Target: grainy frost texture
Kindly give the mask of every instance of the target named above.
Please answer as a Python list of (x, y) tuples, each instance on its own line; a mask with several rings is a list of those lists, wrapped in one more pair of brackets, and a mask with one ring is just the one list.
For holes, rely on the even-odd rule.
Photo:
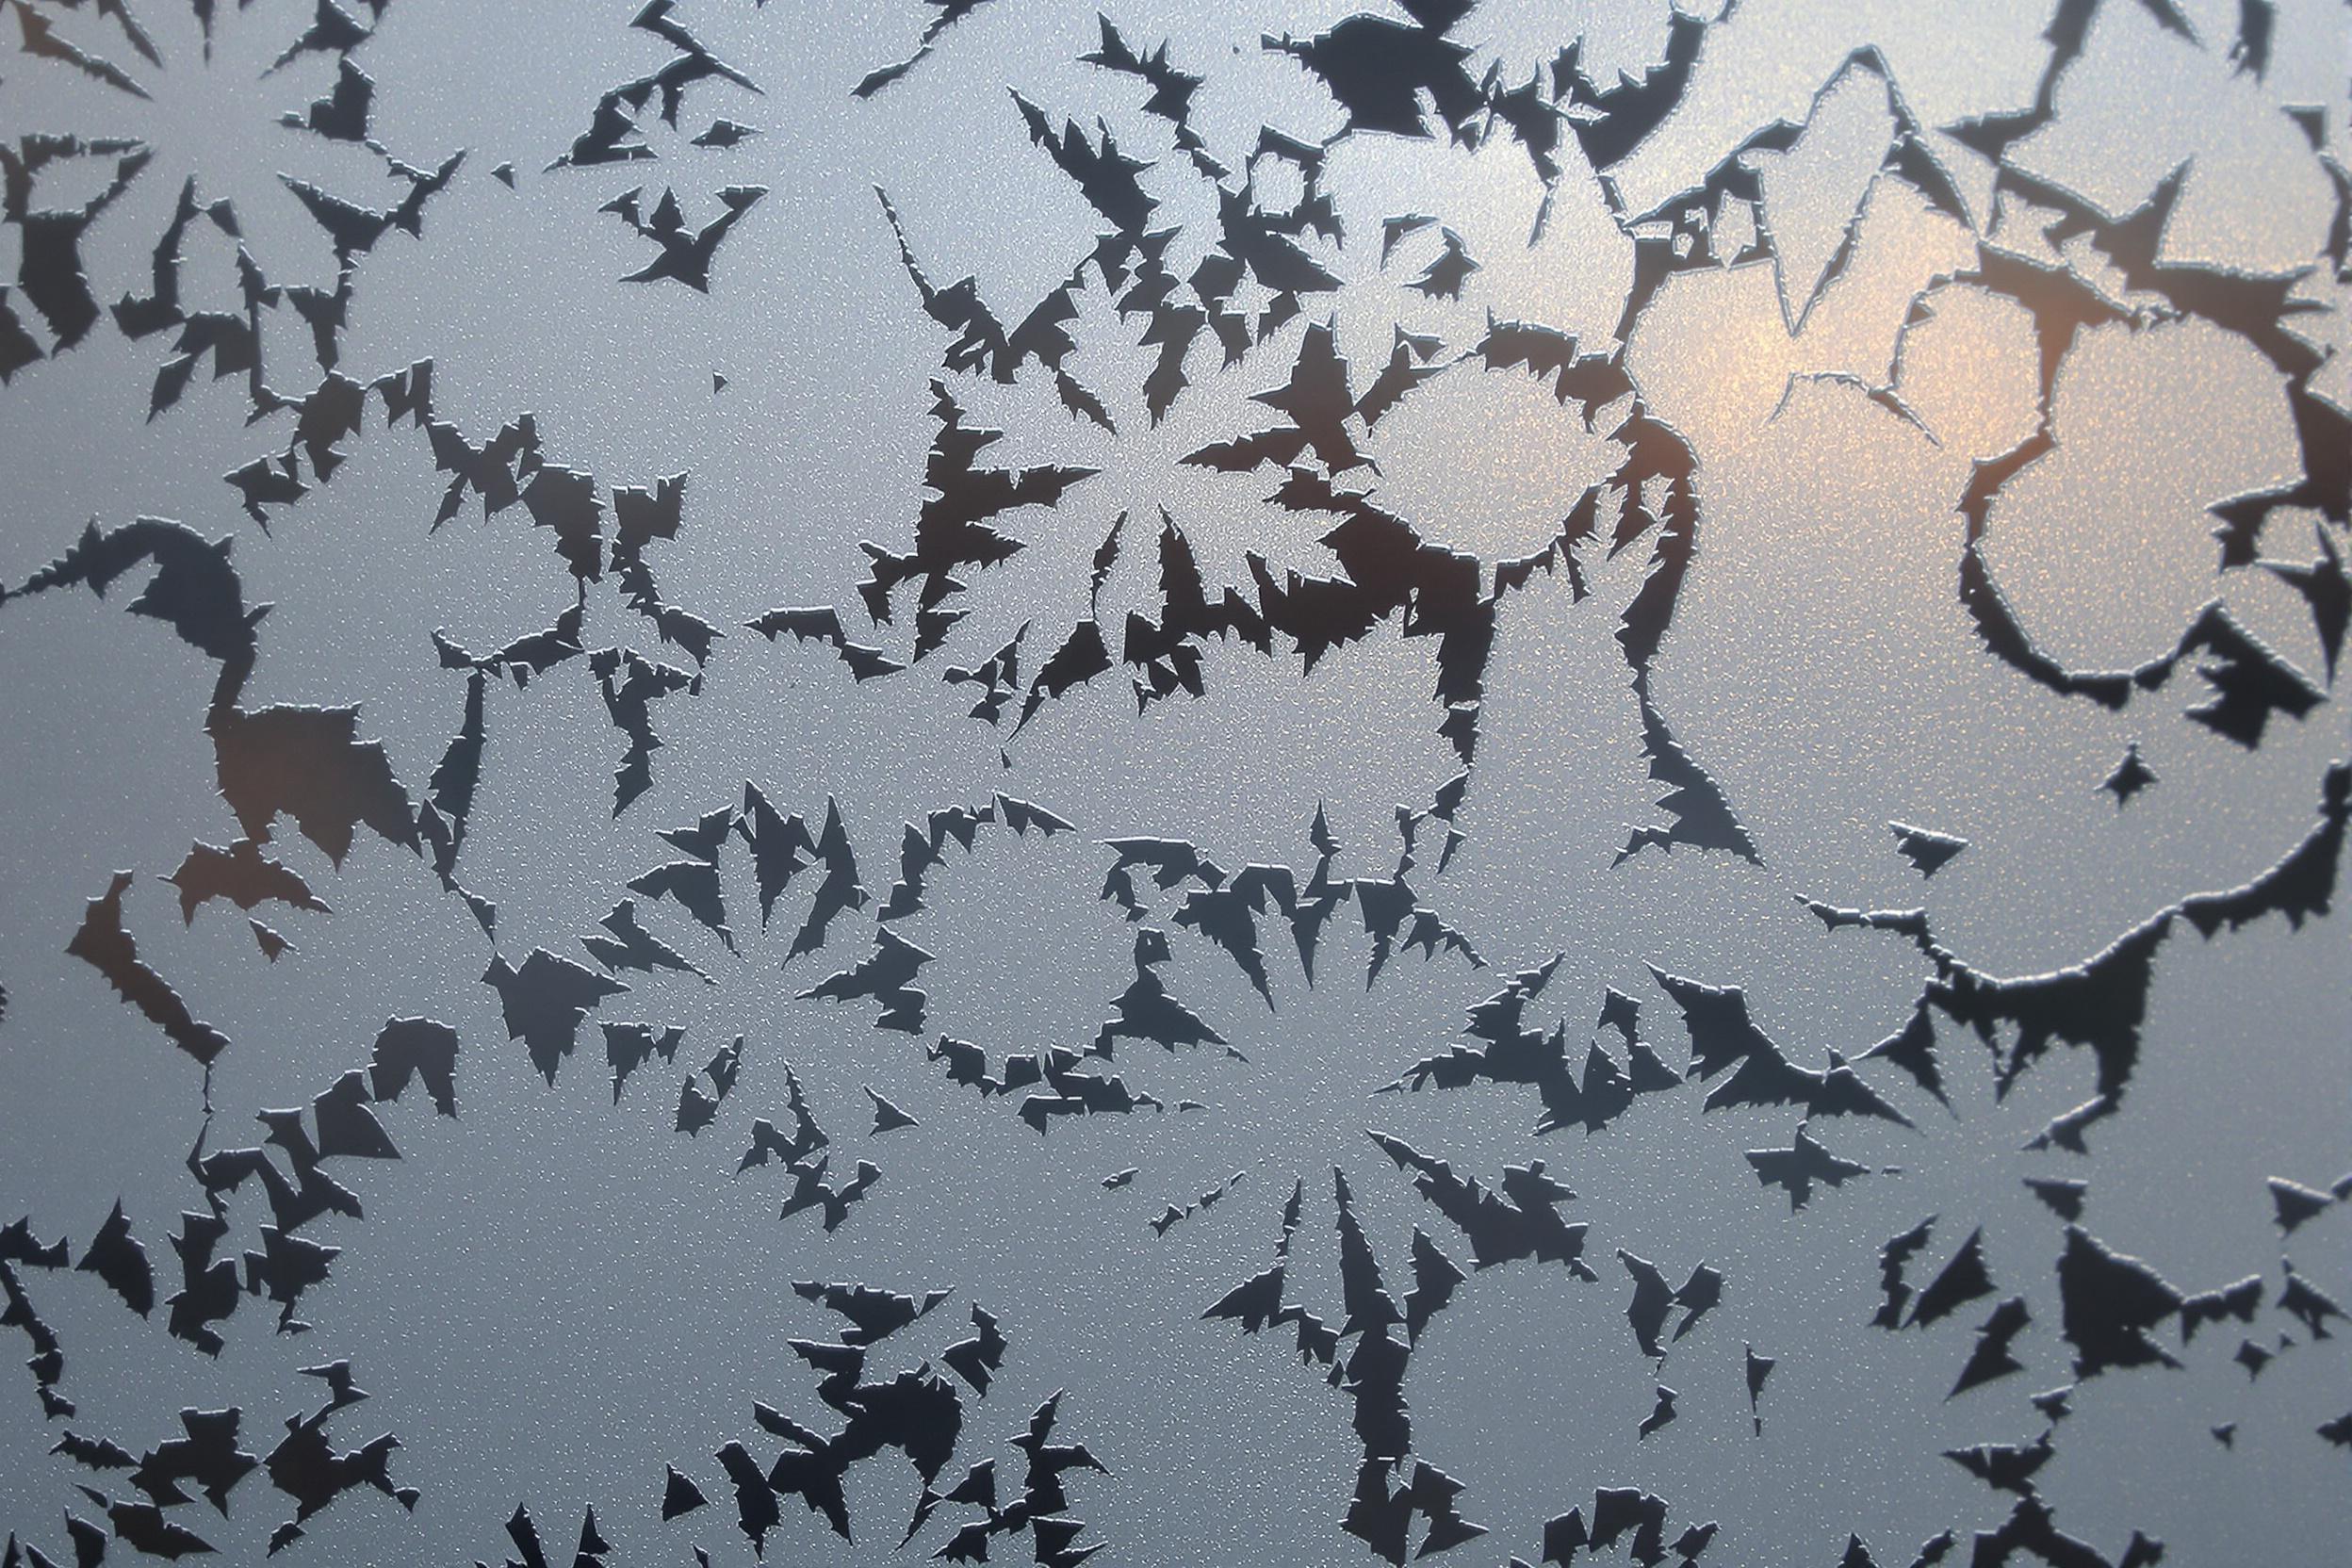
[(2337, 1563), (2352, 1549), (2352, 736), (2337, 699), (2352, 602), (2352, 14), (2344, 0), (0, 0), (0, 1568), (200, 1559), (301, 1565), (854, 1565), (1961, 1568)]

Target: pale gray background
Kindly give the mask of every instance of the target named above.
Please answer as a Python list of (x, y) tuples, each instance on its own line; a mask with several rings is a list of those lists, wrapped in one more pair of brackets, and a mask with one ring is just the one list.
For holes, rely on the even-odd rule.
[[(1836, 1562), (1850, 1529), (1898, 1563), (1946, 1524), (1991, 1527), (2006, 1501), (1935, 1456), (2040, 1429), (2026, 1395), (2066, 1380), (2050, 1275), (2057, 1228), (2021, 1174), (2088, 1174), (2089, 1226), (2188, 1289), (2205, 1288), (2278, 1258), (2268, 1175), (2324, 1184), (2352, 1164), (2343, 913), (2293, 933), (2176, 934), (2160, 959), (2145, 1057), (2123, 1115), (2100, 1126), (2088, 1164), (2017, 1150), (2089, 1088), (2089, 1059), (2063, 1052), (1993, 1104), (1984, 1054), (1947, 1029), (1944, 1059), (1961, 1119), (1898, 1090), (1919, 1135), (1837, 1126), (1833, 1145), (1906, 1169), (1833, 1192), (1792, 1218), (1740, 1151), (1787, 1141), (1785, 1113), (1715, 1113), (1671, 1095), (1592, 1137), (1531, 1135), (1534, 1097), (1486, 1089), (1371, 1100), (1407, 1064), (1444, 1047), (1463, 1007), (1557, 951), (1569, 955), (1540, 1009), (1576, 1038), (1613, 984), (1642, 999), (1646, 1036), (1683, 1061), (1681, 1028), (1642, 965), (1746, 988), (1757, 1017), (1801, 1060), (1854, 1054), (1900, 1023), (1923, 972), (1889, 938), (1826, 936), (1792, 895), (1874, 907), (1924, 902), (1966, 959), (2002, 973), (2073, 963), (2164, 903), (2252, 875), (2311, 820), (2318, 777), (2345, 731), (2332, 702), (2246, 753), (2181, 718), (2184, 687), (2116, 714), (2045, 694), (1985, 656), (1952, 591), (1970, 459), (2010, 446), (2031, 416), (2030, 347), (2013, 310), (1952, 308), (1915, 341), (1905, 391), (1944, 438), (1933, 447), (1854, 394), (1804, 385), (1768, 419), (1791, 370), (1851, 369), (1879, 381), (1910, 294), (1968, 257), (1961, 234), (1881, 181), (1854, 270), (1791, 339), (1768, 268), (1673, 284), (1642, 325), (1631, 363), (1655, 409), (1696, 446), (1706, 509), (1695, 569), (1656, 676), (1679, 738), (1713, 773), (1762, 849), (1610, 861), (1629, 825), (1657, 820), (1614, 618), (1639, 580), (1640, 550), (1575, 604), (1542, 579), (1503, 612), (1478, 769), (1446, 876), (1415, 880), (1494, 967), (1401, 956), (1367, 993), (1353, 911), (1342, 913), (1311, 992), (1271, 929), (1276, 1006), (1179, 931), (1170, 986), (1251, 1057), (1122, 1052), (1120, 1070), (1204, 1115), (1095, 1119), (1039, 1136), (953, 1086), (870, 1008), (790, 999), (865, 951), (868, 922), (845, 919), (824, 953), (778, 966), (808, 884), (754, 926), (748, 872), (729, 860), (739, 960), (671, 907), (639, 904), (722, 984), (632, 979), (603, 1017), (684, 1024), (678, 1069), (644, 1071), (615, 1108), (594, 1026), (550, 1091), (477, 983), (491, 947), (421, 862), (369, 838), (338, 871), (283, 831), (285, 858), (335, 907), (330, 917), (259, 910), (298, 950), (271, 968), (224, 905), (187, 928), (159, 880), (195, 840), (227, 842), (200, 722), (214, 669), (165, 630), (76, 591), (0, 611), (0, 1214), (80, 1247), (119, 1195), (165, 1279), (200, 1115), (195, 1070), (84, 967), (63, 956), (84, 901), (136, 868), (127, 918), (143, 954), (237, 1043), (219, 1063), (215, 1141), (242, 1140), (253, 1109), (305, 1102), (365, 1054), (388, 1015), (432, 1014), (460, 1030), (459, 1118), (385, 1108), (401, 1163), (343, 1171), (368, 1209), (314, 1232), (348, 1249), (288, 1340), (249, 1301), (218, 1364), (139, 1322), (87, 1275), (26, 1273), (83, 1413), (71, 1424), (138, 1448), (183, 1406), (243, 1403), (249, 1448), (317, 1401), (295, 1366), (352, 1358), (368, 1402), (331, 1429), (341, 1445), (396, 1430), (416, 1515), (356, 1492), (313, 1521), (289, 1562), (461, 1561), (505, 1548), (500, 1525), (518, 1501), (564, 1557), (590, 1504), (620, 1561), (749, 1560), (710, 1451), (740, 1437), (756, 1398), (806, 1417), (820, 1410), (789, 1339), (836, 1325), (788, 1282), (811, 1277), (958, 1295), (875, 1357), (891, 1367), (964, 1333), (968, 1301), (988, 1307), (1012, 1340), (985, 1402), (968, 1398), (965, 1459), (1004, 1441), (1056, 1387), (1067, 1434), (1110, 1465), (1071, 1484), (1105, 1565), (1370, 1560), (1339, 1528), (1357, 1456), (1346, 1405), (1274, 1337), (1198, 1320), (1202, 1307), (1266, 1262), (1294, 1174), (1309, 1184), (1294, 1294), (1336, 1312), (1329, 1168), (1344, 1164), (1396, 1291), (1414, 1222), (1467, 1265), (1467, 1249), (1364, 1136), (1367, 1125), (1485, 1173), (1542, 1156), (1578, 1191), (1601, 1284), (1519, 1263), (1468, 1283), (1424, 1339), (1408, 1389), (1419, 1453), (1466, 1483), (1462, 1510), (1494, 1532), (1446, 1560), (1534, 1559), (1544, 1519), (1618, 1484), (1673, 1503), (1673, 1528), (1723, 1522), (1707, 1561)], [(1005, 88), (1165, 158), (1139, 85), (1074, 63), (1096, 41), (1094, 8), (998, 0), (949, 33), (932, 58), (870, 104), (848, 89), (910, 47), (928, 8), (711, 4), (680, 14), (765, 96), (697, 90), (682, 123), (726, 113), (764, 134), (725, 154), (657, 137), (661, 163), (538, 172), (585, 124), (596, 96), (667, 47), (625, 28), (636, 1), (596, 8), (400, 0), (357, 57), (377, 82), (376, 133), (397, 156), (469, 155), (419, 239), (393, 236), (362, 267), (344, 367), (368, 378), (431, 355), (442, 416), (478, 435), (529, 410), (552, 460), (609, 485), (687, 471), (686, 526), (655, 558), (671, 598), (727, 627), (778, 604), (853, 603), (861, 537), (903, 547), (920, 496), (940, 339), (902, 271), (870, 187), (888, 188), (934, 282), (974, 273), (1000, 313), (1017, 314), (1089, 242), (1094, 216), (1031, 146)], [(1135, 832), (1190, 838), (1227, 864), (1311, 861), (1305, 825), (1319, 799), (1351, 855), (1377, 874), (1395, 846), (1392, 807), (1423, 800), (1457, 765), (1434, 731), (1432, 649), (1384, 628), (1302, 679), (1246, 650), (1212, 650), (1210, 696), (1137, 717), (1119, 676), (1047, 710), (999, 766), (1002, 737), (933, 676), (855, 685), (820, 647), (723, 643), (701, 696), (660, 705), (656, 789), (612, 820), (611, 771), (620, 753), (583, 662), (495, 689), (484, 774), (464, 864), (498, 901), (501, 951), (575, 954), (627, 879), (668, 856), (655, 832), (730, 802), (747, 776), (797, 810), (839, 801), (878, 896), (894, 872), (899, 824), (1001, 788), (1057, 810), (1079, 834), (987, 838), (932, 875), (931, 909), (902, 933), (939, 956), (923, 980), (935, 1029), (991, 1051), (1085, 1041), (1127, 979), (1129, 941), (1095, 841)], [(364, 727), (419, 792), (461, 712), (426, 634), (441, 627), (470, 647), (544, 627), (571, 584), (520, 511), (425, 534), (442, 486), (418, 434), (368, 428), (334, 483), (256, 531), (217, 476), (284, 441), (234, 384), (144, 421), (157, 344), (104, 328), (0, 393), (0, 580), (21, 580), (89, 519), (159, 514), (234, 535), (249, 602), (274, 601), (247, 700), (363, 704)], [(2045, 645), (2108, 668), (2155, 656), (2213, 593), (2303, 670), (2321, 669), (2301, 603), (2250, 573), (2215, 584), (2206, 501), (2295, 471), (2277, 380), (2248, 350), (2192, 326), (2099, 335), (2068, 364), (2058, 453), (2004, 498), (1988, 547)], [(2026, 165), (2121, 208), (2183, 156), (2197, 160), (2167, 253), (2259, 270), (2309, 261), (2328, 217), (2326, 183), (2278, 105), (2319, 102), (2346, 148), (2345, 11), (2288, 3), (2269, 81), (2230, 76), (2234, 4), (2184, 5), (2211, 47), (2180, 45), (2111, 2)], [(2251, 1389), (2201, 1336), (2187, 1371), (2109, 1375), (2082, 1392), (2042, 1483), (2063, 1527), (2111, 1554), (2145, 1528), (2171, 1563), (2321, 1562), (2352, 1532), (2344, 1455), (2311, 1434), (2352, 1402), (2338, 1341), (2285, 1361)], [(1466, 342), (1491, 309), (1606, 336), (1630, 270), (1574, 148), (1544, 243), (1525, 246), (1539, 189), (1509, 142), (1342, 144), (1331, 177), (1349, 221), (1349, 286), (1333, 307), (1360, 377), (1404, 319)], [(973, 614), (939, 661), (968, 663), (1027, 618), (1049, 648), (1083, 610), (1085, 563), (1118, 511), (1168, 505), (1217, 582), (1251, 547), (1305, 567), (1320, 558), (1310, 521), (1260, 505), (1266, 479), (1173, 468), (1173, 457), (1252, 424), (1245, 395), (1282, 377), (1298, 324), (1240, 372), (1204, 382), (1159, 432), (1115, 399), (1116, 443), (1061, 412), (1046, 385), (958, 384), (996, 459), (1103, 467), (1058, 508), (1008, 520), (1030, 549), (972, 585)], [(274, 118), (326, 85), (318, 60), (254, 81), (305, 8), (224, 7), (210, 71), (161, 5), (147, 18), (173, 68), (153, 105), (132, 105), (12, 55), (0, 70), (0, 127), (148, 137), (164, 150), (87, 251), (102, 301), (143, 286), (149, 250), (181, 180), (232, 196), (274, 278), (331, 276), (331, 258), (270, 175), (359, 181)], [(1625, 170), (1627, 189), (1662, 196), (1694, 181), (1750, 125), (1794, 112), (1853, 42), (1877, 41), (1930, 123), (2029, 97), (2046, 7), (1821, 7), (1751, 1), (1711, 37), (1689, 103)], [(1531, 383), (1450, 371), (1367, 440), (1385, 504), (1489, 555), (1527, 549), (1611, 456)], [(1261, 31), (1312, 32), (1351, 7), (1120, 6), (1124, 31), (1210, 78), (1198, 111), (1205, 135), (1238, 155), (1259, 125), (1316, 139), (1338, 127), (1330, 101)], [(1944, 1401), (1979, 1315), (1892, 1337), (1866, 1329), (1879, 1243), (1932, 1212), (1934, 1262), (1980, 1221), (2001, 1293), (2032, 1291), (2042, 1317), (2017, 1343), (2031, 1370)], [(1765, 183), (1790, 271), (1820, 263), (1885, 145), (1875, 90), (1837, 101)], [(774, 1171), (730, 1179), (752, 1114), (779, 1116), (788, 1060), (807, 1086), (841, 1168), (871, 1153), (886, 1177), (831, 1237), (809, 1216), (778, 1224)], [(629, 186), (675, 184), (693, 221), (732, 182), (772, 190), (720, 249), (710, 296), (625, 283), (651, 252), (597, 205)], [(1623, 1321), (1625, 1245), (1677, 1276), (1706, 1260), (1728, 1280), (1726, 1305), (1677, 1348), (1661, 1379), (1681, 1392), (1680, 1420), (1635, 1444), (1653, 1383)], [(1508, 77), (1583, 31), (1590, 57), (1638, 68), (1663, 38), (1663, 8), (1489, 4), (1465, 29)], [(71, 1489), (13, 1336), (0, 1401), (0, 1520), (60, 1552)], [(789, 1503), (768, 1560), (873, 1563), (889, 1556), (916, 1483), (893, 1459), (851, 1478), (859, 1545)], [(1434, 210), (1469, 240), (1485, 270), (1459, 305), (1430, 303), (1376, 268), (1379, 219)], [(743, 1081), (717, 1127), (691, 1143), (669, 1131), (680, 1071), (748, 1036)], [(185, 1517), (236, 1560), (255, 1560), (284, 1500), (255, 1478), (227, 1521)], [(1892, 853), (1888, 819), (1964, 835), (1974, 846), (1931, 886)], [(2340, 1214), (2295, 1238), (2300, 1267), (2344, 1299), (2352, 1233)], [(2163, 781), (2124, 812), (2096, 787), (2130, 738)], [(589, 641), (655, 650), (608, 585), (591, 594)], [(1781, 1359), (1752, 1438), (1739, 1366), (1743, 1340)], [(690, 1469), (714, 1507), (665, 1529), (662, 1467)], [(1240, 1170), (1237, 1190), (1161, 1238), (1145, 1220)], [(923, 1119), (918, 1130), (865, 1138), (868, 1082)], [(1107, 617), (1155, 582), (1134, 523)], [(1168, 220), (1206, 217), (1200, 188), (1170, 166)], [(1094, 351), (1094, 384), (1133, 386), (1134, 353)], [(1131, 342), (1097, 292), (1088, 343)], [(223, 286), (215, 253), (192, 256), (192, 292)]]

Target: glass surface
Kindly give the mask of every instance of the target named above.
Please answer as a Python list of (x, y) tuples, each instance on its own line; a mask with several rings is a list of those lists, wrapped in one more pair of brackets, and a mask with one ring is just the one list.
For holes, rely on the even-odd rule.
[(2352, 601), (2352, 10), (2334, 0), (1976, 0), (1965, 5), (1361, 0), (1291, 7), (1008, 0), (0, 0), (0, 1500), (7, 1567), (207, 1552), (236, 1562), (1371, 1564), (2329, 1563), (2352, 1538), (2352, 976), (2344, 894), (2352, 749), (2334, 692)]

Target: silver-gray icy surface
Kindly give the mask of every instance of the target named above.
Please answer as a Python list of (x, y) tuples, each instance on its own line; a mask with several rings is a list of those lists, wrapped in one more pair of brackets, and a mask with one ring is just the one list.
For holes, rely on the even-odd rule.
[[(2327, 0), (2066, 0), (1962, 6), (1358, 1), (1271, 8), (972, 0), (466, 5), (457, 0), (0, 0), (0, 1222), (1, 1344), (1, 1527), (25, 1551), (372, 1563), (550, 1562), (994, 1560), (1143, 1565), (1581, 1560), (1817, 1564), (1952, 1562), (2321, 1562), (2352, 1535), (2352, 1107), (2339, 662), (2352, 523), (2352, 8)], [(946, 1298), (874, 1341), (796, 1282)], [(387, 1064), (455, 1037), (450, 1108)], [(663, 1521), (667, 1465), (708, 1501)]]

